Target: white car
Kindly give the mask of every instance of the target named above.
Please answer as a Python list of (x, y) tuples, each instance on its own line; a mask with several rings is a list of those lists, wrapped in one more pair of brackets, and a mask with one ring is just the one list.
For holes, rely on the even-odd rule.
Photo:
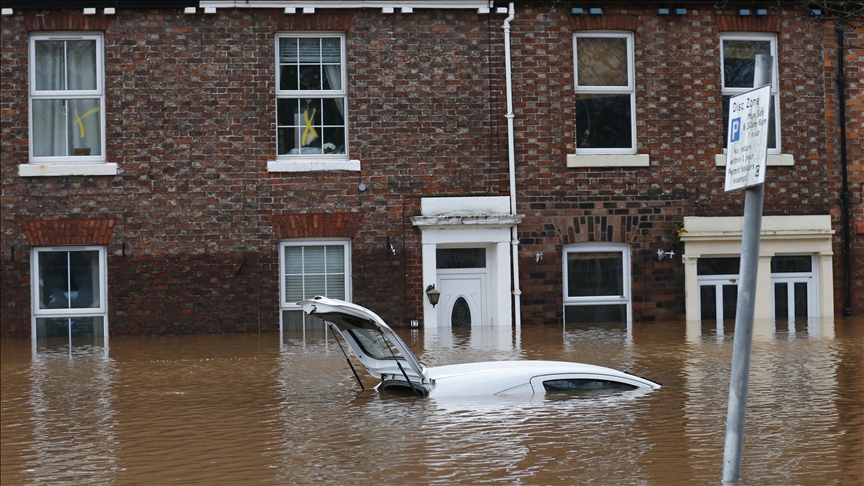
[[(550, 361), (493, 361), (429, 367), (422, 365), (395, 332), (375, 313), (361, 306), (348, 302), (322, 297), (297, 302), (308, 315), (320, 318), (340, 334), (371, 376), (381, 380), (374, 388), (379, 392), (413, 393), (418, 396), (443, 397), (493, 395), (501, 396), (520, 395), (542, 395), (546, 393), (614, 389), (659, 389), (661, 385), (650, 380), (614, 369), (581, 363)], [(355, 377), (363, 388), (362, 382), (354, 370)], [(346, 355), (350, 367), (354, 369)]]

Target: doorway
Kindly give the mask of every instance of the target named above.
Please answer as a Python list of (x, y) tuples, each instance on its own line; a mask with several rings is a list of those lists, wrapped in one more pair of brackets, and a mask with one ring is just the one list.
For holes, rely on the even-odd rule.
[(487, 250), (484, 246), (472, 248), (437, 248), (436, 253), (437, 281), (441, 292), (439, 304), (440, 321), (445, 327), (464, 328), (491, 323), (488, 311), (488, 271)]

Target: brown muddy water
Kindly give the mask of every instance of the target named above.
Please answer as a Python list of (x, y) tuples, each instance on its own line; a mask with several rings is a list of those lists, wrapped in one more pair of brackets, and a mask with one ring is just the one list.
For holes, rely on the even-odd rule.
[[(158, 337), (110, 337), (109, 347), (87, 343), (35, 345), (29, 341), (2, 341), (2, 443), (0, 449), (0, 481), (3, 485), (162, 484), (532, 484), (665, 485), (721, 484), (733, 327), (672, 322), (601, 328), (525, 327), (521, 333), (398, 331), (424, 364), (435, 365), (485, 360), (538, 359), (580, 361), (627, 370), (665, 384), (660, 391), (546, 398), (437, 400), (379, 396), (371, 391), (361, 392), (335, 340), (322, 332)], [(864, 485), (864, 318), (838, 318), (834, 321), (757, 323), (754, 339), (741, 480), (743, 485)], [(369, 387), (374, 380), (360, 373)]]

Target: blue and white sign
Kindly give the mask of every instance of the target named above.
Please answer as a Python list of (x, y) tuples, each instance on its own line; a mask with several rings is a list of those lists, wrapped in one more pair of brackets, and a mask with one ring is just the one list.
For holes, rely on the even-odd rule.
[(769, 127), (770, 85), (767, 85), (731, 98), (729, 108), (729, 119), (725, 187), (725, 191), (731, 191), (764, 183), (766, 168)]

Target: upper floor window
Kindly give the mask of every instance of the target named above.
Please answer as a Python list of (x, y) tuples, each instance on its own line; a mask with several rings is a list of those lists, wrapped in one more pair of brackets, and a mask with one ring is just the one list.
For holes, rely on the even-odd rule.
[(30, 149), (31, 161), (39, 163), (54, 162), (93, 162), (105, 160), (105, 143), (103, 37), (98, 34), (47, 34), (30, 36), (29, 55), (30, 133)]
[(277, 132), (277, 158), (288, 159), (314, 158), (324, 160), (347, 160), (347, 87), (344, 36), (340, 34), (288, 34), (277, 36), (276, 124)]
[(772, 34), (739, 34), (721, 34), (722, 101), (723, 107), (724, 147), (728, 140), (728, 120), (729, 102), (732, 97), (743, 93), (752, 90), (755, 76), (756, 56), (760, 54), (772, 56), (773, 62), (772, 69), (771, 98), (769, 110), (768, 154), (780, 154), (777, 121), (779, 117), (779, 92), (778, 87), (776, 37)]
[(574, 33), (576, 121), (576, 154), (636, 154), (634, 63), (633, 59), (633, 35), (628, 33), (596, 32)]

